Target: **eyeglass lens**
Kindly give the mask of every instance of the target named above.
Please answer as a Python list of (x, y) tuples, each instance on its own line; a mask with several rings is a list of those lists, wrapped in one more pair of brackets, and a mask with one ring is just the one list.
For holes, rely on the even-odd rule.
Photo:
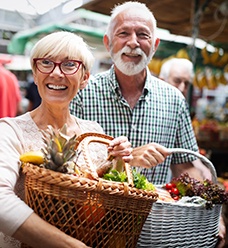
[(50, 73), (54, 70), (57, 65), (59, 66), (62, 73), (67, 74), (73, 74), (77, 72), (79, 68), (81, 63), (79, 61), (69, 60), (58, 63), (52, 61), (47, 59), (41, 59), (36, 61), (37, 68), (43, 73)]

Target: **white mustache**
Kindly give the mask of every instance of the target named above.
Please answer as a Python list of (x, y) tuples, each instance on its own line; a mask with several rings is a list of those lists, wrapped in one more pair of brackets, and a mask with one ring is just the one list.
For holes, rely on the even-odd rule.
[(125, 46), (121, 51), (121, 53), (131, 54), (136, 55), (143, 55), (143, 50), (142, 52), (141, 48), (138, 48), (132, 49), (129, 47)]

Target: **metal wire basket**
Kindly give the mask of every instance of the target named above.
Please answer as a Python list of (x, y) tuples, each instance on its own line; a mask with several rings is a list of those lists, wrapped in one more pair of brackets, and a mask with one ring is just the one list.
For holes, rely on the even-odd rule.
[[(206, 209), (205, 206), (200, 205), (196, 206), (183, 205), (183, 203), (164, 202), (159, 200), (153, 204), (151, 211), (147, 218), (138, 241), (137, 248), (177, 248), (177, 247), (184, 248), (214, 248), (218, 240), (219, 226), (219, 221), (222, 205), (216, 205), (211, 209)], [(205, 157), (198, 153), (189, 150), (176, 148), (178, 149), (170, 149), (170, 153), (185, 153), (193, 155), (201, 159), (201, 160), (211, 171), (213, 182), (217, 183), (217, 175), (213, 164)]]

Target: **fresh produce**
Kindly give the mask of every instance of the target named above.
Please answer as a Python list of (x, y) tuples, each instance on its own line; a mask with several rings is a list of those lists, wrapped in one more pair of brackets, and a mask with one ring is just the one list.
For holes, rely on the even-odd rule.
[[(75, 148), (77, 145), (80, 139), (75, 135), (70, 138), (67, 134), (67, 126), (65, 125), (59, 130), (55, 130), (52, 126), (48, 126), (47, 131), (42, 131), (45, 147), (40, 149), (42, 151), (32, 152), (28, 152), (21, 155), (20, 159), (22, 163), (31, 163), (47, 169), (51, 170), (83, 177), (93, 179), (103, 178), (107, 180), (121, 182), (128, 182), (127, 174), (124, 170), (125, 164), (122, 159), (116, 159), (110, 155), (105, 162), (101, 164), (96, 166), (95, 170), (93, 171), (85, 166), (77, 166), (77, 159), (80, 152)], [(135, 171), (137, 170), (132, 170), (133, 178), (133, 182), (135, 187), (139, 189), (148, 190), (154, 191), (155, 189), (154, 185), (148, 181), (146, 177)], [(95, 171), (96, 177), (95, 177), (93, 173)]]
[[(134, 187), (139, 188), (137, 189), (150, 190), (152, 191), (155, 190), (155, 186), (151, 183), (149, 182), (145, 176), (140, 174), (141, 173), (136, 172), (136, 170), (132, 170), (133, 175), (133, 179)], [(120, 172), (114, 169), (115, 170), (112, 170), (108, 173), (105, 174), (103, 178), (107, 180), (114, 181), (123, 182), (127, 182), (127, 177), (126, 172), (122, 171)]]
[(206, 208), (210, 209), (215, 204), (223, 204), (223, 203), (227, 204), (228, 202), (228, 193), (218, 185), (207, 179), (206, 179), (202, 182), (190, 177), (188, 173), (184, 173), (179, 176), (180, 177), (173, 178), (171, 182), (165, 185), (166, 190), (169, 191), (173, 199), (179, 200), (181, 197), (186, 196), (192, 197), (193, 196), (199, 196), (205, 200), (207, 201), (206, 206)]
[(23, 163), (28, 163), (28, 162), (38, 165), (42, 164), (44, 161), (44, 154), (40, 151), (30, 151), (25, 153), (21, 155), (20, 156), (20, 161)]
[(88, 205), (78, 206), (77, 211), (78, 216), (81, 221), (82, 222), (86, 222), (86, 224), (92, 228), (95, 225), (105, 216), (105, 211), (102, 205), (100, 203), (99, 207), (98, 205), (92, 206), (94, 205)]
[(75, 150), (75, 146), (77, 142), (77, 136), (75, 135), (71, 137), (67, 136), (67, 127), (65, 124), (59, 131), (55, 131), (53, 127), (48, 125), (48, 129), (46, 131), (42, 131), (43, 135), (43, 139), (45, 144), (45, 148), (41, 148), (44, 155), (44, 160), (43, 167), (49, 169), (65, 173), (74, 173), (76, 165), (73, 161), (78, 153)]
[(20, 160), (23, 167), (23, 163), (31, 163), (51, 170), (60, 172), (65, 173), (79, 174), (79, 170), (74, 160), (77, 158), (77, 152), (74, 148), (77, 143), (76, 134), (72, 137), (67, 136), (67, 128), (65, 124), (60, 130), (56, 131), (52, 126), (48, 126), (47, 130), (45, 131), (42, 130), (43, 138), (45, 145), (46, 146), (39, 151), (30, 151), (25, 153), (20, 156)]

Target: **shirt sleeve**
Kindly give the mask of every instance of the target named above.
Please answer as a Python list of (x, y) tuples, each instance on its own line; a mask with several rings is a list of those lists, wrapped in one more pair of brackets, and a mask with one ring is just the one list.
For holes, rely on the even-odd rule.
[(0, 215), (0, 231), (10, 236), (11, 236), (31, 214), (34, 211), (26, 205), (24, 201), (22, 200), (16, 195), (15, 190), (16, 184), (21, 180), (19, 156), (22, 152), (23, 137), (19, 127), (11, 121), (11, 124), (6, 121), (3, 118), (0, 122), (0, 181), (0, 204), (1, 208)]
[[(183, 101), (182, 107), (180, 109), (178, 127), (177, 131), (177, 135), (174, 147), (188, 149), (186, 150), (198, 151), (198, 147), (197, 143), (193, 129), (189, 112), (188, 106), (186, 101)], [(183, 154), (177, 153), (179, 154), (173, 154), (172, 159), (172, 164), (178, 164), (196, 160), (197, 158), (192, 155), (187, 154)]]

